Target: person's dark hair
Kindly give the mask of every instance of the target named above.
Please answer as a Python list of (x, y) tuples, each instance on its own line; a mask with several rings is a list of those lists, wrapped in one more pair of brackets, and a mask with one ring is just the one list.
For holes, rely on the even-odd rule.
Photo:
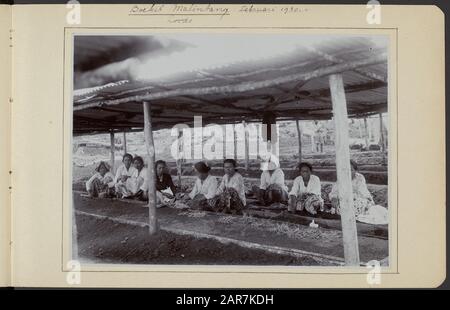
[(103, 166), (107, 171), (110, 171), (110, 165), (107, 163), (103, 161), (101, 161), (95, 170), (98, 172), (100, 172), (100, 168)]
[(308, 163), (304, 162), (300, 163), (298, 166), (298, 170), (300, 171), (302, 167), (307, 167), (310, 171), (311, 173), (313, 170), (312, 165)]
[(167, 167), (167, 165), (165, 161), (163, 160), (157, 160), (155, 163), (155, 169), (156, 169), (158, 165), (164, 165), (162, 166)]
[(226, 163), (229, 163), (233, 165), (236, 171), (237, 171), (236, 166), (237, 168), (237, 164), (236, 160), (232, 159), (225, 159), (223, 163), (224, 166)]
[(203, 173), (208, 173), (210, 170), (211, 169), (205, 162), (201, 161), (194, 164), (194, 167), (198, 172)]
[(123, 157), (122, 161), (126, 158), (128, 157), (132, 162), (133, 160), (133, 156), (131, 154), (127, 153), (123, 155)]
[(353, 170), (358, 171), (358, 167), (357, 163), (353, 160), (350, 160), (350, 165), (355, 169)]
[(133, 162), (137, 160), (138, 161), (140, 161), (142, 165), (144, 165), (144, 161), (142, 157), (138, 156), (136, 156), (133, 158)]

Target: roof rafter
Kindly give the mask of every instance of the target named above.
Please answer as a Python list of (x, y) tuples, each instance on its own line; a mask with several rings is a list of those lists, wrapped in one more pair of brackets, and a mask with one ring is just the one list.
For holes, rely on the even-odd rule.
[(182, 96), (199, 96), (211, 94), (227, 94), (244, 92), (273, 86), (296, 81), (305, 81), (323, 76), (355, 69), (358, 68), (386, 62), (388, 56), (384, 53), (370, 58), (344, 63), (317, 69), (309, 72), (293, 74), (272, 79), (260, 81), (239, 83), (239, 84), (182, 89), (171, 90), (143, 95), (132, 96), (124, 98), (86, 103), (74, 106), (73, 110), (76, 111), (94, 107), (114, 105), (130, 102), (138, 102)]

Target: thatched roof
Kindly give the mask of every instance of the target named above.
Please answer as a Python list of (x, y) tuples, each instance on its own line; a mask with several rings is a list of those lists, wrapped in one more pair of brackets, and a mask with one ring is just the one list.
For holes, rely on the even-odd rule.
[(73, 126), (74, 134), (88, 134), (112, 130), (138, 130), (144, 127), (142, 100), (151, 102), (153, 129), (169, 128), (178, 123), (192, 124), (194, 115), (202, 115), (204, 125), (210, 123), (223, 124), (228, 123), (260, 121), (266, 111), (271, 111), (276, 115), (278, 120), (303, 119), (328, 119), (332, 117), (332, 108), (329, 88), (328, 75), (335, 73), (342, 73), (345, 86), (349, 117), (360, 116), (387, 111), (387, 68), (386, 47), (377, 46), (369, 39), (361, 37), (343, 37), (338, 39), (326, 40), (313, 46), (303, 46), (281, 56), (259, 60), (238, 62), (219, 67), (202, 69), (184, 72), (156, 80), (125, 80), (89, 89), (75, 90), (73, 98), (74, 117)]

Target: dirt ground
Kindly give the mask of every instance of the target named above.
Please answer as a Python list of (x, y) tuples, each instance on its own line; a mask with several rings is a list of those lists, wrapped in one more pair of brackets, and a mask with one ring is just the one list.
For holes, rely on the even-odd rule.
[(244, 248), (231, 244), (224, 245), (211, 239), (199, 239), (188, 236), (182, 236), (163, 231), (155, 236), (150, 236), (146, 228), (118, 223), (108, 220), (95, 219), (89, 216), (77, 215), (76, 219), (78, 234), (78, 246), (80, 259), (92, 262), (142, 264), (184, 264), (245, 265), (275, 265), (318, 266), (318, 262), (311, 258), (297, 258), (289, 256), (274, 254), (259, 250)]
[[(269, 219), (201, 211), (170, 208), (157, 208), (157, 216), (161, 229), (161, 237), (149, 237), (147, 228), (138, 228), (148, 223), (148, 210), (142, 203), (133, 203), (112, 199), (90, 199), (74, 193), (74, 204), (77, 214), (78, 247), (80, 256), (84, 260), (108, 263), (152, 263), (177, 264), (181, 263), (192, 264), (235, 264), (244, 265), (248, 264), (283, 265), (289, 264), (298, 265), (320, 265), (324, 263), (323, 255), (343, 259), (342, 235), (339, 229), (329, 229), (322, 227), (314, 229), (304, 225)], [(360, 235), (359, 240), (362, 262), (376, 259), (380, 260), (388, 256), (388, 240)], [(236, 245), (242, 241), (262, 245), (302, 251), (306, 253), (317, 253), (320, 257), (314, 255), (294, 256), (283, 253), (276, 254), (251, 247), (240, 247)], [(222, 236), (238, 242), (220, 242)], [(198, 234), (220, 237), (206, 239)], [(98, 220), (107, 217), (115, 220)], [(152, 256), (156, 248), (158, 256)], [(175, 250), (170, 247), (174, 241)]]

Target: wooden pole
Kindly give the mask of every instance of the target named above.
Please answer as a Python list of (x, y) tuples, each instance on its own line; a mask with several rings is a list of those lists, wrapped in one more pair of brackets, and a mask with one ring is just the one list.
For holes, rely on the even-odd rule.
[(362, 139), (363, 137), (362, 127), (362, 123), (360, 119), (356, 120), (358, 121), (358, 126), (359, 138)]
[(260, 156), (260, 142), (261, 132), (261, 128), (260, 124), (255, 125), (257, 126), (256, 128), (257, 132), (256, 139), (256, 154), (257, 152), (256, 156), (257, 160)]
[(110, 161), (111, 171), (114, 175), (115, 171), (114, 167), (115, 163), (115, 142), (114, 131), (111, 130), (110, 133)]
[(364, 122), (365, 130), (364, 137), (365, 135), (366, 150), (369, 150), (369, 135), (367, 123), (367, 119), (368, 118), (364, 117)]
[(155, 151), (153, 139), (151, 117), (151, 107), (148, 101), (143, 102), (144, 114), (144, 127), (145, 143), (147, 151), (148, 166), (147, 168), (148, 190), (148, 198), (149, 220), (149, 234), (155, 234), (158, 230), (158, 224), (156, 214), (156, 195), (155, 162)]
[(237, 144), (236, 127), (234, 123), (233, 125), (233, 133), (234, 149), (234, 160), (237, 160)]
[(380, 112), (379, 114), (380, 130), (380, 140), (381, 148), (384, 154), (385, 150), (385, 139), (383, 127), (384, 127), (383, 124), (382, 114)]
[(356, 223), (353, 205), (353, 194), (350, 163), (349, 136), (347, 106), (343, 81), (341, 74), (334, 74), (329, 76), (330, 87), (333, 111), (335, 128), (336, 167), (337, 171), (337, 183), (340, 208), (344, 248), (344, 255), (346, 266), (359, 266), (360, 262)]
[(248, 171), (249, 167), (249, 135), (247, 126), (245, 121), (242, 121), (243, 129), (244, 129), (245, 153), (245, 170)]
[(183, 157), (179, 155), (183, 154), (183, 130), (179, 129), (178, 136), (178, 157), (176, 163), (177, 167), (178, 185), (180, 191), (182, 187), (182, 179), (181, 181), (182, 173), (182, 165)]
[(298, 160), (300, 164), (302, 161), (302, 135), (299, 120), (296, 120), (296, 124), (298, 139), (298, 155), (299, 157)]
[(126, 133), (124, 130), (123, 135), (123, 151), (125, 155), (127, 152), (127, 144), (126, 137)]
[(226, 125), (224, 125), (223, 127), (222, 125), (223, 131), (223, 159), (225, 160), (227, 158), (226, 147), (227, 146), (226, 141), (227, 140), (226, 137)]

